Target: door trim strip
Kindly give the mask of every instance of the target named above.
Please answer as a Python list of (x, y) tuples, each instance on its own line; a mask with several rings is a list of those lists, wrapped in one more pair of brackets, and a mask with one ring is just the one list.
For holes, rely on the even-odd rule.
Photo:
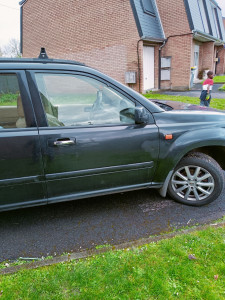
[(114, 166), (99, 168), (92, 169), (82, 170), (67, 172), (51, 174), (46, 174), (46, 179), (49, 180), (53, 180), (70, 178), (87, 176), (98, 175), (107, 173), (118, 172), (122, 172), (135, 170), (140, 169), (151, 168), (155, 165), (153, 161), (149, 162), (147, 162), (132, 164), (124, 165)]

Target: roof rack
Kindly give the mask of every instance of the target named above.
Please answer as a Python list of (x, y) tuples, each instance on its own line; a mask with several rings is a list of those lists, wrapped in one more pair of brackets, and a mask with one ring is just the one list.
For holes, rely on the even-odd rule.
[(70, 60), (53, 59), (49, 59), (46, 53), (45, 48), (41, 48), (41, 50), (40, 54), (38, 58), (0, 58), (0, 63), (39, 63), (43, 63), (45, 64), (50, 63), (55, 64), (53, 63), (62, 64), (68, 64), (85, 66), (85, 64), (76, 61)]
[(85, 66), (85, 64), (75, 61), (71, 60), (67, 60), (53, 59), (43, 59), (31, 58), (33, 59), (25, 58), (0, 58), (0, 63), (13, 63), (11, 62), (18, 63), (43, 63), (45, 64), (50, 63), (55, 64), (53, 63), (62, 64), (69, 64)]

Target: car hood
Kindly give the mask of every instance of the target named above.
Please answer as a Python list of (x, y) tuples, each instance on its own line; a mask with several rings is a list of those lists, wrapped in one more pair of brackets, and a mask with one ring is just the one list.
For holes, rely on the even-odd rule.
[(189, 110), (191, 111), (185, 110), (174, 110), (170, 111), (166, 111), (159, 113), (155, 113), (154, 116), (157, 125), (164, 124), (177, 124), (177, 123), (189, 125), (190, 127), (197, 126), (201, 124), (202, 126), (207, 127), (213, 125), (225, 128), (225, 114), (220, 112), (206, 111), (201, 111)]
[(167, 111), (174, 110), (191, 110), (206, 111), (210, 111), (221, 112), (225, 113), (225, 111), (217, 109), (210, 107), (202, 106), (188, 103), (178, 102), (180, 101), (165, 100), (151, 99), (152, 102), (158, 105), (162, 108)]

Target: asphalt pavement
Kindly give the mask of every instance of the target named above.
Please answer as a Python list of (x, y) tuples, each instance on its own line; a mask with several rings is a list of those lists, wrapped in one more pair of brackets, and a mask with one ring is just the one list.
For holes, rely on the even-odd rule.
[(0, 261), (10, 260), (14, 260), (20, 257), (27, 258), (38, 258), (45, 257), (49, 255), (58, 256), (66, 252), (76, 252), (89, 249), (93, 249), (98, 245), (110, 244), (111, 245), (117, 245), (124, 242), (129, 242), (154, 235), (172, 231), (187, 226), (209, 223), (225, 215), (225, 188), (222, 196), (214, 202), (208, 205), (201, 207), (193, 207), (180, 204), (175, 202), (169, 198), (161, 198), (156, 190), (142, 190), (87, 199), (55, 204), (51, 205), (5, 212), (0, 212)]

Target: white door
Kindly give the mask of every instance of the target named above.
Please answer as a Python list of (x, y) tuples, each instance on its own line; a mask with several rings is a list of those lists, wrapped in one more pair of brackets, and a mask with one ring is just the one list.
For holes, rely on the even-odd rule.
[(195, 45), (194, 48), (194, 66), (196, 67), (194, 79), (198, 78), (199, 62), (199, 49), (200, 49), (199, 45)]
[(154, 87), (154, 47), (144, 46), (143, 49), (143, 70), (144, 86), (144, 91), (155, 88)]

